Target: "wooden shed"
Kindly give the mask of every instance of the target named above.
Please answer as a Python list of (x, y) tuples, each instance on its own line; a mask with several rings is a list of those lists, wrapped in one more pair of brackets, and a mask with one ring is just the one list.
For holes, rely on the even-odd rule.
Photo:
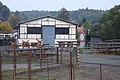
[(20, 22), (18, 25), (18, 42), (19, 44), (22, 43), (22, 40), (26, 41), (29, 40), (30, 44), (34, 43), (38, 43), (37, 42), (36, 38), (42, 41), (43, 41), (44, 44), (54, 45), (60, 43), (64, 43), (68, 44), (69, 43), (73, 43), (71, 44), (77, 43), (76, 34), (77, 30), (76, 32), (77, 28), (77, 24), (67, 21), (54, 17), (50, 16), (46, 16), (44, 17), (38, 18), (26, 21)]

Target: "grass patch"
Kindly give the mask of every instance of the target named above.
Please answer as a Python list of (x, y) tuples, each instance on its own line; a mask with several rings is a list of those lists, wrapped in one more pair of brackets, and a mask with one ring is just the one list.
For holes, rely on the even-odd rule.
[(3, 75), (8, 75), (13, 73), (13, 70), (5, 70), (3, 71), (2, 72)]
[(90, 52), (91, 50), (91, 49), (79, 48), (79, 52)]

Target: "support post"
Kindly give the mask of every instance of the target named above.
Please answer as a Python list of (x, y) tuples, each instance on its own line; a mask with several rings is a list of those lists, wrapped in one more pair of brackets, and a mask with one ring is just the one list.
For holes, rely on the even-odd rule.
[(61, 46), (61, 57), (60, 55), (61, 59), (60, 63), (62, 64), (62, 50), (63, 52), (62, 48)]
[(76, 49), (76, 63), (78, 63), (78, 57), (77, 46)]
[(57, 52), (56, 59), (57, 57), (56, 61), (58, 65), (59, 62), (59, 47), (57, 47)]
[(1, 48), (0, 50), (0, 80), (2, 80), (2, 59), (1, 52)]
[(28, 55), (28, 80), (31, 80), (31, 55), (30, 48), (29, 46)]
[(100, 80), (102, 80), (102, 64), (100, 64)]
[(72, 69), (72, 64), (73, 66), (72, 61), (72, 52), (70, 50), (70, 77), (71, 79), (69, 80), (72, 80), (73, 77), (72, 72), (73, 74)]
[(16, 47), (14, 47), (14, 61), (13, 59), (14, 63), (14, 67), (13, 65), (14, 69), (13, 72), (14, 70), (14, 75), (17, 76), (16, 71), (16, 66), (17, 68), (16, 63)]

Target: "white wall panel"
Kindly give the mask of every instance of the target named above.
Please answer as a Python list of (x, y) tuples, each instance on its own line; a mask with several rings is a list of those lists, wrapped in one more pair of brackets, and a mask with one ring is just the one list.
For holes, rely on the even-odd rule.
[(70, 35), (70, 39), (76, 39), (76, 35)]
[(54, 21), (55, 23), (55, 19), (51, 18), (49, 18), (49, 21)]
[(70, 28), (70, 33), (72, 34), (76, 34), (76, 28)]
[(64, 39), (64, 35), (60, 35), (61, 39)]
[(27, 27), (27, 25), (25, 24), (21, 24), (20, 27)]
[(34, 39), (32, 38), (37, 39), (35, 38), (41, 39), (41, 34), (28, 34), (28, 38), (30, 39)]
[(76, 28), (70, 28), (69, 31), (70, 34), (76, 34)]
[(30, 34), (28, 34), (28, 39), (32, 38), (32, 35)]
[(49, 25), (55, 25), (55, 22), (49, 22)]
[(35, 25), (35, 27), (41, 27), (41, 25)]
[(24, 28), (24, 33), (27, 33), (27, 27)]
[(37, 36), (35, 33), (35, 35), (33, 34), (32, 33), (32, 38), (35, 38), (36, 40)]
[(56, 20), (56, 24), (61, 24), (61, 21), (60, 20)]
[(58, 37), (60, 36), (56, 35), (56, 39), (60, 38)]
[(25, 31), (24, 27), (20, 27), (20, 33), (25, 33)]
[(37, 37), (35, 38), (41, 39), (41, 34), (37, 34)]
[(56, 35), (56, 39), (69, 39), (69, 35)]
[(56, 27), (64, 27), (68, 28), (70, 26), (68, 25), (64, 25), (66, 24), (61, 25), (63, 24), (59, 25), (57, 23)]
[(61, 24), (69, 24), (69, 23), (62, 21), (61, 20)]
[(26, 34), (20, 34), (20, 38), (26, 39), (24, 38), (26, 38)]
[(35, 27), (35, 25), (29, 24), (28, 23), (28, 27)]
[(48, 21), (42, 21), (42, 25), (48, 25), (49, 24)]
[(56, 25), (56, 27), (62, 27), (62, 25)]
[(40, 24), (41, 24), (41, 20), (37, 20), (37, 23)]
[(68, 35), (64, 35), (64, 38), (67, 39), (70, 37)]
[(62, 25), (62, 27), (69, 27), (69, 25)]
[(72, 34), (72, 30), (73, 29), (69, 28), (69, 34)]
[(70, 27), (75, 27), (76, 29), (76, 26), (74, 25), (70, 25)]

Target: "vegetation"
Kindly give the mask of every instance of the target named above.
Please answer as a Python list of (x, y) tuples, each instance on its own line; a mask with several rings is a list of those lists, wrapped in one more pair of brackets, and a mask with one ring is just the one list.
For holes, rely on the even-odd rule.
[(0, 20), (3, 21), (7, 21), (8, 18), (10, 14), (10, 12), (9, 8), (5, 5), (2, 4), (0, 0)]
[(69, 14), (65, 16), (68, 17), (64, 20), (68, 19), (72, 21), (73, 22), (78, 23), (76, 24), (81, 24), (84, 17), (89, 21), (92, 23), (96, 23), (102, 15), (103, 14), (107, 11), (100, 10), (88, 9), (89, 8), (84, 9), (80, 9), (73, 11), (67, 11), (67, 9), (63, 8), (61, 8), (60, 11), (39, 11), (35, 10), (29, 11), (19, 11), (20, 15), (20, 16), (22, 19), (22, 21), (36, 18), (46, 16), (48, 15), (56, 17), (64, 19), (65, 18), (62, 18), (61, 13), (62, 15), (64, 11), (66, 14)]
[(11, 14), (8, 19), (8, 22), (14, 27), (16, 27), (16, 23), (17, 25), (19, 21), (20, 22), (21, 17), (20, 19), (20, 14), (17, 10), (16, 12)]
[(64, 8), (63, 8), (59, 11), (58, 15), (58, 19), (59, 18), (66, 20), (69, 20), (70, 19), (69, 16), (69, 12)]
[(12, 28), (10, 24), (6, 22), (0, 22), (0, 33), (8, 33), (12, 31)]
[(116, 6), (108, 11), (108, 12), (103, 15), (99, 21), (95, 26), (94, 30), (96, 34), (97, 35), (101, 36), (104, 40), (109, 39), (120, 39), (120, 5), (119, 5), (117, 6)]
[(93, 26), (91, 22), (84, 18), (83, 19), (83, 26), (85, 27), (85, 31), (86, 35), (91, 35), (91, 33)]

